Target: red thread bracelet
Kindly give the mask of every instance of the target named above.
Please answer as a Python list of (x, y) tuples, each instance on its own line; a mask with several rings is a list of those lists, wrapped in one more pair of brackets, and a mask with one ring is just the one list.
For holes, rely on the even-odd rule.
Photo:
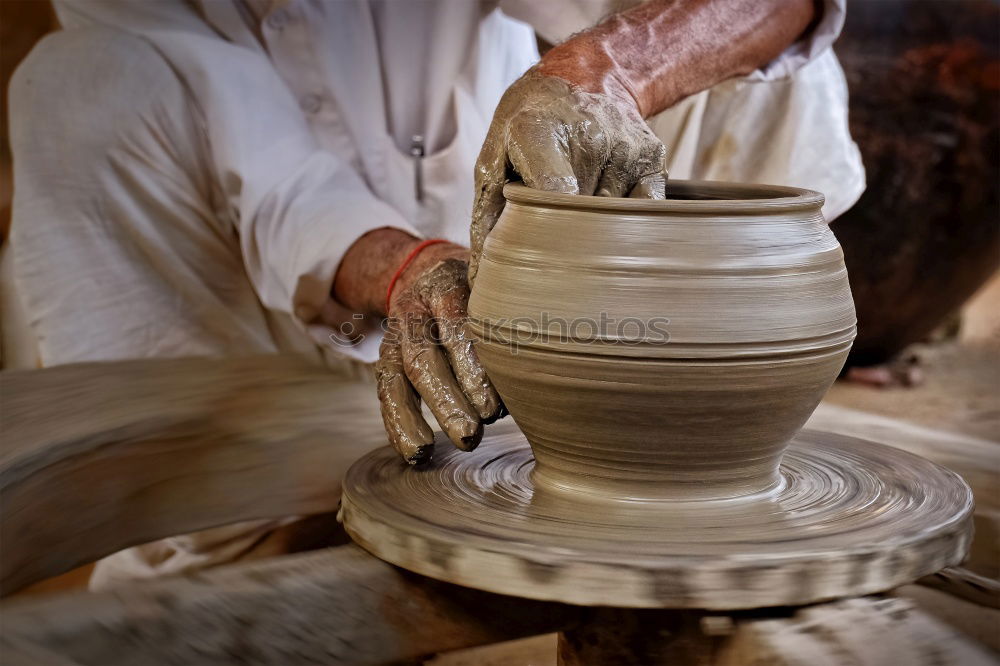
[(446, 239), (439, 239), (428, 239), (423, 241), (413, 248), (401, 264), (391, 279), (387, 290), (385, 314), (388, 316), (390, 305), (391, 296), (396, 283), (404, 271), (420, 252), (428, 246), (439, 243), (446, 242)]

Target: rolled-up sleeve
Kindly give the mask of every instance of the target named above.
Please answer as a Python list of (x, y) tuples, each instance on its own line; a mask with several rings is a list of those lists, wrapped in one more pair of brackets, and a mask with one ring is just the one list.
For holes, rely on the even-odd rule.
[(350, 245), (369, 230), (391, 226), (418, 235), (394, 208), (376, 198), (358, 173), (341, 157), (319, 147), (292, 95), (265, 57), (249, 49), (195, 35), (172, 33), (149, 33), (145, 34), (176, 69), (189, 88), (203, 118), (217, 188), (238, 231), (247, 272), (262, 302), (269, 308), (289, 312), (304, 324), (314, 320), (328, 300), (337, 266)]
[(839, 36), (844, 25), (846, 14), (846, 0), (823, 0), (819, 19), (809, 32), (788, 47), (774, 60), (746, 77), (748, 81), (770, 81), (786, 78), (830, 48)]

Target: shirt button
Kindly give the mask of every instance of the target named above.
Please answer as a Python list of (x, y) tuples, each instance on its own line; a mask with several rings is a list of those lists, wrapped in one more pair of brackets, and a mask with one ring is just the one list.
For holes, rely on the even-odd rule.
[(303, 111), (308, 114), (314, 114), (318, 112), (322, 106), (322, 99), (319, 95), (310, 94), (303, 96), (300, 100), (300, 106)]
[(266, 20), (266, 25), (275, 30), (280, 30), (285, 27), (289, 19), (287, 12), (283, 10), (276, 10), (269, 15)]

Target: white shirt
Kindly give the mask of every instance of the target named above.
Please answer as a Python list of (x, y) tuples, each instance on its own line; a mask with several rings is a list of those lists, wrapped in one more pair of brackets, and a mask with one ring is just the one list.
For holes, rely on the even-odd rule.
[[(555, 42), (599, 19), (607, 3), (580, 0), (475, 2), (470, 0), (86, 0), (55, 0), (58, 15), (66, 28), (104, 24), (143, 38), (167, 62), (187, 92), (184, 112), (195, 118), (206, 136), (204, 175), (225, 205), (203, 214), (220, 216), (236, 230), (244, 266), (256, 294), (272, 316), (294, 315), (300, 325), (312, 321), (328, 300), (333, 275), (345, 250), (366, 231), (386, 225), (467, 245), (473, 190), (473, 167), (497, 102), (507, 87), (538, 58), (534, 31)], [(668, 166), (673, 178), (705, 178), (798, 185), (826, 192), (828, 219), (840, 214), (857, 199), (864, 187), (863, 168), (846, 126), (847, 100), (843, 75), (830, 48), (843, 23), (844, 0), (828, 0), (820, 27), (765, 68), (746, 79), (727, 82), (682, 102), (649, 122), (670, 150)], [(34, 204), (15, 191), (14, 244), (24, 247), (25, 259), (17, 261), (19, 285), (40, 304), (56, 282), (34, 259), (45, 251), (31, 224), (16, 218), (38, 218)], [(43, 363), (87, 359), (96, 353), (85, 335), (58, 335), (59, 308), (39, 305), (50, 322), (43, 345)], [(23, 182), (45, 172), (24, 149), (15, 155), (15, 170)], [(419, 133), (428, 152), (421, 162), (423, 186), (418, 199), (412, 142)], [(374, 360), (377, 342), (371, 335), (362, 346), (345, 351), (356, 359)], [(59, 157), (89, 169), (94, 155), (69, 151)], [(60, 193), (64, 210), (88, 209), (71, 191)], [(331, 332), (316, 324), (308, 326), (314, 340), (325, 341)], [(183, 342), (160, 347), (168, 354), (181, 355)], [(119, 155), (127, 170), (129, 158), (141, 166), (143, 155)], [(39, 321), (29, 302), (29, 319)], [(59, 89), (48, 94), (58, 104)]]
[[(374, 360), (378, 339), (370, 335), (358, 349), (332, 348), (325, 327), (308, 323), (329, 302), (331, 282), (344, 251), (365, 232), (384, 225), (467, 244), (473, 193), (473, 167), (495, 107), (505, 89), (537, 59), (535, 32), (554, 43), (600, 19), (608, 2), (580, 0), (501, 0), (500, 4), (465, 0), (55, 0), (65, 31), (45, 38), (19, 68), (11, 84), (11, 131), (15, 176), (12, 239), (14, 270), (23, 317), (4, 293), (4, 335), (19, 318), (28, 321), (37, 350), (4, 349), (6, 366), (29, 365), (36, 350), (43, 365), (124, 358), (246, 354), (278, 351), (343, 352), (355, 359)], [(797, 185), (826, 192), (828, 219), (847, 209), (864, 188), (863, 168), (847, 129), (847, 86), (829, 46), (843, 25), (843, 0), (828, 0), (819, 28), (760, 71), (693, 96), (649, 122), (670, 150), (668, 167), (673, 178), (710, 178)], [(240, 557), (274, 524), (256, 522), (129, 549), (100, 563), (96, 581), (185, 570)], [(423, 196), (418, 201), (411, 145), (415, 134), (424, 137)]]

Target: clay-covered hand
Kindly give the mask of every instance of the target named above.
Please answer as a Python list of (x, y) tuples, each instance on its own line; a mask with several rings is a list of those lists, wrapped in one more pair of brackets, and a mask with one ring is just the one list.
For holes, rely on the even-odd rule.
[(806, 33), (817, 17), (818, 2), (814, 0), (646, 0), (563, 42), (546, 53), (539, 63), (507, 90), (498, 107), (476, 166), (476, 189), (471, 232), (470, 280), (475, 278), (485, 240), (504, 207), (503, 183), (517, 175), (530, 187), (561, 192), (607, 196), (664, 196), (664, 148), (643, 121), (678, 102), (733, 76), (747, 74), (777, 57), (787, 46)]
[(529, 187), (556, 192), (613, 197), (625, 196), (663, 198), (665, 185), (665, 147), (645, 123), (634, 100), (626, 93), (588, 92), (560, 77), (547, 75), (533, 69), (512, 85), (501, 99), (475, 167), (476, 188), (471, 230), (470, 280), (474, 280), (483, 245), (504, 207), (503, 185), (516, 175)]
[(466, 310), (470, 292), (465, 250), (453, 246), (443, 248), (443, 259), (435, 260), (441, 253), (433, 245), (404, 274), (408, 281), (394, 290), (389, 307), (388, 329), (382, 343), (376, 369), (378, 394), (384, 423), (391, 443), (408, 462), (415, 464), (428, 461), (433, 451), (433, 433), (420, 411), (420, 399), (424, 400), (445, 433), (459, 450), (472, 450), (480, 443), (484, 427), (504, 414), (502, 403), (476, 356), (472, 342), (465, 329)]
[(421, 415), (420, 400), (425, 401), (444, 432), (459, 449), (472, 450), (480, 442), (484, 426), (506, 413), (500, 399), (479, 362), (465, 328), (467, 305), (470, 291), (468, 281), (468, 250), (450, 242), (423, 243), (404, 231), (385, 227), (364, 233), (346, 252), (336, 272), (331, 296), (350, 311), (386, 318), (387, 329), (376, 365), (377, 387), (384, 424), (391, 444), (412, 464), (429, 461), (433, 450), (433, 431)]

